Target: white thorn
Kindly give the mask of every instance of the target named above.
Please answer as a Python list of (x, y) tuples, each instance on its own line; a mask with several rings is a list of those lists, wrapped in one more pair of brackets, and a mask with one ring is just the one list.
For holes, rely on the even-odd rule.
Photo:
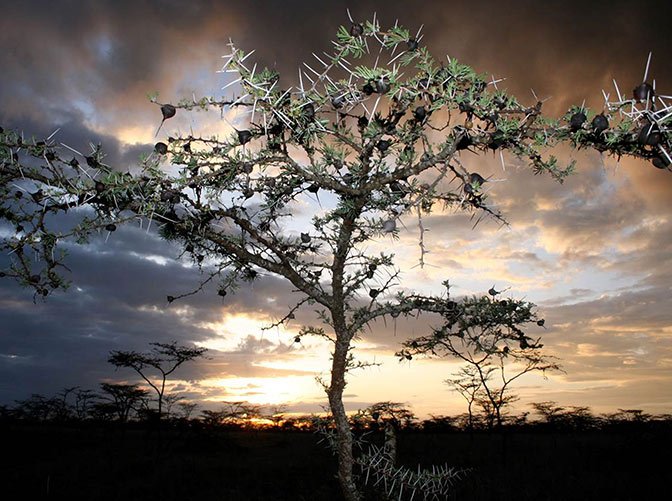
[(84, 155), (80, 153), (80, 152), (64, 143), (59, 143), (63, 146), (73, 152), (81, 156), (85, 156)]
[(350, 78), (352, 78), (354, 76), (354, 72), (348, 68), (344, 65), (342, 60), (339, 60), (338, 63), (342, 68), (350, 74)]
[(622, 98), (621, 92), (618, 87), (618, 84), (616, 83), (616, 79), (613, 80), (614, 84), (614, 88), (616, 89), (616, 94), (618, 95), (618, 99), (619, 101), (623, 101), (623, 96)]
[(289, 88), (278, 98), (274, 104), (274, 106), (276, 106), (283, 100), (286, 95), (290, 92), (291, 88)]
[(231, 62), (233, 59), (233, 54), (232, 54), (228, 56), (222, 56), (222, 58), (226, 57), (230, 57), (229, 58), (224, 64), (221, 69), (216, 72), (218, 73), (222, 73), (226, 71), (227, 71), (227, 67)]
[(253, 50), (244, 56), (239, 62), (241, 63), (243, 62), (256, 51), (256, 50), (257, 49)]
[(648, 56), (645, 70), (643, 80), (643, 82), (646, 82), (648, 75), (650, 64), (652, 56), (652, 52), (649, 52)]
[(235, 80), (224, 86), (221, 90), (223, 90), (229, 87), (230, 86), (240, 82), (242, 79), (243, 78), (239, 78)]
[(302, 95), (303, 94), (305, 94), (303, 83), (302, 74), (300, 67), (298, 71), (299, 75), (299, 82)]
[(605, 102), (606, 105), (610, 104), (609, 103), (609, 96), (603, 89), (602, 92)]
[[(388, 66), (398, 59), (400, 57), (406, 53), (408, 51), (403, 51), (401, 52), (391, 60), (387, 63)], [(396, 49), (396, 46), (395, 47)]]
[(250, 95), (251, 94), (247, 93), (245, 94), (237, 99), (237, 100), (230, 104), (232, 105), (229, 106), (233, 106), (237, 104)]
[(416, 41), (420, 35), (421, 32), (424, 26), (424, 24), (422, 24), (419, 28), (416, 34)]
[(316, 71), (306, 63), (304, 62), (303, 64), (319, 78), (321, 79), (322, 78), (320, 73)]
[(329, 66), (318, 56), (313, 51), (312, 55), (326, 68)]
[(304, 71), (304, 75), (305, 75), (307, 79), (309, 79), (312, 84), (315, 85), (315, 81), (306, 73)]
[(253, 105), (251, 113), (251, 117), (250, 119), (251, 123), (254, 123), (254, 118), (256, 109), (257, 99), (254, 99)]
[(48, 141), (52, 139), (60, 130), (60, 128), (58, 128), (49, 136), (48, 136), (46, 140)]
[(370, 120), (372, 119), (377, 107), (381, 98), (381, 96), (379, 95), (376, 100), (372, 109), (369, 119)]

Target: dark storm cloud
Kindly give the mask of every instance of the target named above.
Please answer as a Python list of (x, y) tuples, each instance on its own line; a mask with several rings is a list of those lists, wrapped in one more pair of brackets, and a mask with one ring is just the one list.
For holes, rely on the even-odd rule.
[(428, 11), (434, 14), (421, 21), (427, 28), (427, 42), (436, 54), (448, 53), (484, 72), (508, 79), (499, 85), (520, 96), (525, 102), (534, 100), (529, 88), (534, 89), (540, 98), (553, 97), (544, 105), (548, 113), (562, 114), (570, 104), (579, 104), (585, 99), (589, 106), (602, 107), (601, 87), (611, 86), (612, 77), (620, 81), (622, 92), (629, 92), (641, 79), (646, 56), (651, 49), (654, 53), (652, 73), (660, 82), (670, 81), (669, 68), (663, 63), (669, 59), (671, 49), (664, 36), (668, 16), (658, 17), (652, 12), (670, 12), (669, 2), (645, 2), (633, 20), (633, 5), (627, 2), (551, 2), (523, 1), (519, 2), (459, 2), (446, 9), (430, 8), (416, 13), (421, 20)]
[(53, 135), (52, 139), (55, 145), (59, 148), (61, 157), (66, 160), (72, 157), (77, 157), (80, 162), (84, 162), (82, 158), (67, 147), (71, 148), (85, 156), (90, 155), (96, 146), (100, 145), (104, 154), (103, 163), (116, 170), (125, 171), (138, 171), (141, 155), (148, 155), (153, 149), (153, 144), (125, 144), (112, 135), (95, 131), (86, 125), (86, 121), (81, 112), (69, 110), (60, 114), (60, 120), (54, 123), (26, 116), (6, 124), (17, 130), (22, 131), (26, 140), (33, 138), (39, 140)]
[[(260, 63), (277, 67), (293, 84), (300, 61), (309, 59), (315, 47), (330, 51), (328, 40), (339, 24), (348, 24), (344, 3), (298, 0), (286, 2), (144, 2), (105, 1), (81, 4), (56, 2), (16, 2), (4, 8), (2, 36), (3, 51), (0, 55), (4, 75), (0, 101), (3, 105), (3, 119), (26, 115), (51, 121), (74, 106), (97, 114), (96, 120), (102, 123), (138, 120), (153, 110), (145, 100), (145, 94), (157, 89), (170, 100), (178, 89), (190, 94), (190, 87), (217, 89), (214, 74), (219, 56), (225, 53), (229, 36), (247, 50), (257, 49), (256, 58)], [(628, 78), (623, 87), (627, 90), (637, 83), (648, 50), (655, 51), (654, 70), (660, 82), (670, 81), (669, 68), (659, 62), (669, 60), (671, 49), (665, 38), (670, 3), (653, 1), (638, 3), (634, 17), (631, 2), (463, 2), (424, 2), (421, 9), (410, 8), (408, 2), (395, 1), (381, 2), (370, 1), (351, 6), (356, 20), (370, 19), (375, 10), (385, 26), (397, 19), (414, 30), (424, 23), (426, 36), (424, 41), (440, 59), (446, 52), (474, 65), (479, 70), (510, 77), (506, 86), (527, 96), (532, 86), (542, 95), (554, 95), (560, 101), (556, 107), (563, 108), (568, 101), (600, 100), (599, 86), (610, 82), (611, 76)], [(209, 74), (209, 82), (193, 82)], [(188, 73), (200, 67), (196, 75)]]
[[(296, 71), (301, 62), (311, 60), (313, 50), (330, 50), (328, 41), (338, 24), (349, 22), (341, 2), (288, 2), (261, 1), (244, 4), (229, 2), (119, 2), (107, 1), (85, 4), (38, 2), (15, 2), (5, 10), (0, 59), (4, 79), (0, 91), (0, 123), (44, 136), (60, 125), (68, 143), (79, 149), (99, 136), (94, 130), (157, 125), (159, 116), (156, 107), (147, 101), (146, 94), (158, 89), (163, 100), (172, 101), (195, 93), (216, 93), (222, 81), (215, 74), (230, 37), (247, 50), (257, 49), (255, 61), (281, 70), (285, 84), (296, 84)], [(414, 30), (424, 23), (426, 36), (424, 41), (439, 59), (447, 53), (473, 65), (479, 70), (510, 78), (502, 85), (531, 101), (530, 86), (544, 96), (555, 96), (547, 105), (550, 112), (557, 114), (587, 98), (590, 104), (601, 106), (600, 87), (609, 84), (612, 76), (626, 79), (621, 86), (626, 91), (637, 82), (648, 50), (655, 50), (654, 67), (659, 83), (672, 81), (669, 67), (655, 62), (669, 60), (671, 50), (665, 39), (663, 26), (669, 6), (666, 2), (645, 2), (639, 13), (642, 22), (632, 22), (631, 3), (540, 2), (522, 1), (512, 3), (490, 2), (425, 2), (422, 9), (410, 9), (407, 2), (358, 2), (351, 10), (357, 20), (369, 19), (375, 10), (385, 26), (397, 18)], [(113, 153), (117, 146), (110, 140), (101, 142), (111, 153), (110, 162), (134, 163), (143, 148), (124, 152), (124, 159)]]
[(136, 113), (132, 106), (141, 103), (146, 93), (155, 90), (166, 90), (158, 85), (165, 79), (173, 85), (170, 71), (178, 62), (199, 56), (199, 50), (214, 32), (222, 30), (212, 43), (223, 47), (227, 36), (226, 31), (233, 19), (215, 4), (202, 5), (197, 2), (186, 4), (179, 2), (126, 2), (105, 1), (85, 4), (54, 2), (20, 2), (6, 7), (3, 17), (3, 66), (9, 86), (3, 85), (2, 101), (14, 103), (9, 108), (9, 114), (33, 113), (53, 119), (73, 105), (81, 108), (94, 107), (93, 113), (108, 112), (131, 117)]
[[(183, 344), (204, 341), (214, 335), (212, 330), (197, 325), (220, 320), (222, 314), (264, 315), (281, 319), (292, 305), (292, 291), (272, 277), (265, 276), (250, 286), (243, 286), (224, 301), (218, 297), (214, 286), (206, 288), (200, 295), (187, 297), (168, 306), (166, 299), (167, 294), (180, 295), (199, 286), (199, 273), (192, 267), (184, 266), (175, 261), (178, 250), (162, 242), (154, 235), (138, 228), (121, 228), (105, 241), (103, 236), (94, 239), (89, 247), (70, 246), (66, 263), (73, 273), (65, 276), (72, 281), (71, 291), (52, 295), (46, 301), (33, 304), (30, 292), (5, 279), (0, 285), (0, 401), (11, 401), (32, 392), (51, 394), (66, 386), (94, 387), (103, 378), (136, 379), (132, 373), (116, 373), (106, 361), (111, 350), (148, 351), (149, 343), (176, 340)], [(252, 367), (253, 355), (269, 355), (268, 348), (263, 342), (254, 345), (249, 341), (230, 353), (211, 352), (212, 361), (183, 366), (178, 377), (188, 379), (219, 376), (226, 374), (284, 375), (295, 372)], [(282, 345), (274, 345), (275, 352), (288, 350)]]

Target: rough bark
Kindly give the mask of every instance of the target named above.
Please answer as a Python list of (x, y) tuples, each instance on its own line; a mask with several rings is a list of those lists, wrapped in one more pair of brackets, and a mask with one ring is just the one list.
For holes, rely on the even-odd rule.
[(345, 501), (361, 501), (361, 496), (355, 484), (353, 468), (354, 464), (352, 436), (342, 397), (345, 386), (345, 376), (349, 343), (346, 335), (337, 332), (337, 340), (334, 351), (331, 375), (331, 382), (328, 392), (328, 397), (336, 428), (336, 437), (338, 464), (338, 477)]
[(344, 406), (342, 396), (346, 384), (345, 377), (348, 367), (348, 357), (350, 346), (354, 331), (348, 327), (346, 319), (346, 298), (344, 292), (344, 272), (346, 259), (352, 247), (352, 234), (355, 227), (355, 222), (361, 213), (365, 200), (362, 196), (354, 200), (354, 206), (348, 214), (344, 217), (339, 230), (336, 249), (332, 266), (332, 295), (330, 308), (335, 336), (335, 342), (332, 365), (330, 385), (328, 391), (328, 397), (333, 418), (335, 422), (338, 464), (338, 476), (345, 501), (358, 501), (362, 499), (354, 480), (354, 471), (353, 442), (350, 426)]

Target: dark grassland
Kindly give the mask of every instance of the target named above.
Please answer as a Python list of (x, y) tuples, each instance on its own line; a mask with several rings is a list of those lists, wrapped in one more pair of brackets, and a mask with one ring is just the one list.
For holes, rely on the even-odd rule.
[[(185, 429), (151, 429), (135, 423), (124, 427), (85, 423), (68, 425), (5, 422), (1, 425), (0, 496), (7, 500), (43, 499), (144, 501), (199, 500), (340, 500), (338, 485), (334, 477), (336, 462), (315, 433), (294, 431), (260, 431)], [(527, 427), (496, 432), (440, 432), (402, 431), (399, 436), (399, 460), (412, 468), (444, 463), (470, 469), (458, 483), (449, 500), (646, 500), (669, 499), (669, 466), (666, 460), (672, 447), (672, 436), (668, 422), (663, 426), (633, 424), (615, 429), (594, 431), (555, 431), (541, 427)]]

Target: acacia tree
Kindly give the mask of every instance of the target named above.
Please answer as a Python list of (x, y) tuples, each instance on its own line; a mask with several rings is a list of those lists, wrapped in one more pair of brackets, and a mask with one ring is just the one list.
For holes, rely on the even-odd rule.
[(474, 405), (477, 401), (478, 395), (482, 387), (477, 368), (472, 365), (467, 365), (460, 368), (458, 372), (454, 374), (452, 378), (449, 378), (443, 381), (467, 401), (467, 428), (472, 431), (474, 427)]
[(253, 419), (262, 418), (261, 408), (255, 405), (240, 401), (234, 402), (223, 402), (223, 407), (219, 410), (203, 410), (201, 414), (203, 422), (209, 426), (229, 425), (238, 426), (244, 426)]
[(30, 398), (20, 401), (16, 401), (16, 406), (14, 410), (14, 414), (21, 418), (42, 422), (54, 419), (57, 414), (60, 403), (58, 399), (54, 397), (48, 398), (39, 394), (32, 394)]
[(522, 376), (531, 372), (546, 372), (560, 369), (556, 359), (541, 352), (541, 337), (534, 340), (520, 328), (531, 323), (544, 326), (544, 319), (537, 319), (533, 303), (496, 298), (501, 294), (492, 288), (487, 296), (464, 298), (457, 308), (460, 314), (447, 319), (429, 335), (405, 341), (398, 355), (403, 359), (417, 354), (452, 357), (464, 362), (465, 366), (451, 379), (445, 381), (467, 400), (470, 423), (473, 417), (472, 408), (474, 403), (480, 406), (490, 425), (501, 426), (504, 418), (503, 410), (517, 398), (510, 393), (512, 383)]
[(94, 404), (94, 413), (100, 416), (116, 416), (117, 420), (122, 423), (127, 422), (131, 415), (131, 411), (139, 412), (147, 403), (149, 392), (135, 384), (100, 383), (103, 398)]
[[(219, 296), (226, 297), (238, 282), (256, 280), (260, 271), (284, 278), (303, 296), (278, 323), (289, 322), (300, 307), (312, 307), (324, 325), (305, 325), (297, 336), (318, 335), (332, 342), (331, 380), (325, 385), (337, 435), (338, 476), (346, 499), (353, 501), (361, 498), (353, 474), (353, 442), (343, 400), (347, 371), (362, 365), (353, 358), (352, 340), (376, 319), (432, 312), (448, 322), (458, 322), (466, 308), (447, 295), (392, 294), (400, 274), (391, 253), (372, 254), (366, 244), (375, 239), (397, 237), (400, 219), (412, 215), (419, 218), (421, 264), (425, 249), (422, 217), (441, 205), (504, 222), (504, 217), (491, 206), (483, 188), (487, 180), (462, 166), (461, 153), (509, 152), (530, 164), (533, 173), (547, 173), (561, 181), (574, 166), (561, 167), (554, 156), (545, 156), (544, 150), (560, 143), (651, 160), (658, 169), (670, 166), (669, 108), (646, 81), (635, 88), (633, 97), (621, 95), (598, 114), (577, 105), (558, 121), (542, 116), (542, 102), (526, 105), (454, 58), (438, 62), (422, 44), (422, 36), (397, 25), (386, 29), (375, 19), (339, 28), (331, 52), (316, 56), (316, 61), (299, 69), (297, 87), (282, 86), (277, 71), (257, 68), (249, 54), (231, 44), (223, 70), (232, 75), (239, 91), (229, 98), (207, 97), (183, 100), (175, 104), (155, 100), (164, 121), (191, 110), (211, 110), (231, 117), (238, 112), (247, 112), (231, 135), (174, 134), (156, 144), (137, 172), (124, 173), (106, 164), (101, 146), (83, 154), (54, 140), (28, 140), (13, 130), (0, 132), (0, 218), (15, 231), (2, 233), (2, 248), (12, 254), (12, 264), (1, 275), (16, 278), (42, 296), (66, 285), (58, 243), (68, 239), (84, 241), (99, 231), (114, 232), (119, 224), (131, 221), (160, 223), (162, 236), (183, 246), (183, 255), (204, 273), (199, 291), (209, 282), (217, 283)], [(299, 203), (313, 202), (319, 193), (324, 206), (298, 233), (287, 228), (286, 221), (297, 215)], [(80, 223), (67, 230), (53, 224), (58, 215), (67, 212), (84, 215)], [(501, 310), (499, 302), (481, 302), (484, 312)], [(169, 294), (169, 303), (195, 291)]]
[(194, 411), (198, 408), (198, 404), (194, 402), (186, 402), (182, 401), (177, 403), (178, 409), (177, 413), (178, 419), (181, 419), (185, 421), (189, 421)]
[(542, 421), (552, 429), (559, 428), (565, 428), (582, 430), (589, 429), (595, 426), (599, 422), (591, 412), (590, 408), (586, 406), (572, 406), (566, 407), (560, 406), (554, 401), (544, 401), (530, 404), (538, 415), (542, 418)]
[[(152, 349), (147, 353), (140, 353), (133, 351), (112, 351), (107, 361), (118, 368), (124, 367), (133, 369), (157, 394), (158, 418), (162, 417), (166, 379), (180, 366), (186, 362), (202, 357), (207, 350), (206, 348), (197, 348), (179, 345), (174, 341), (167, 343), (150, 343)], [(158, 372), (158, 382), (149, 374), (150, 369)]]
[(77, 388), (75, 391), (75, 400), (72, 406), (74, 415), (78, 421), (83, 421), (91, 417), (91, 413), (94, 405), (98, 397), (93, 389), (85, 389)]

